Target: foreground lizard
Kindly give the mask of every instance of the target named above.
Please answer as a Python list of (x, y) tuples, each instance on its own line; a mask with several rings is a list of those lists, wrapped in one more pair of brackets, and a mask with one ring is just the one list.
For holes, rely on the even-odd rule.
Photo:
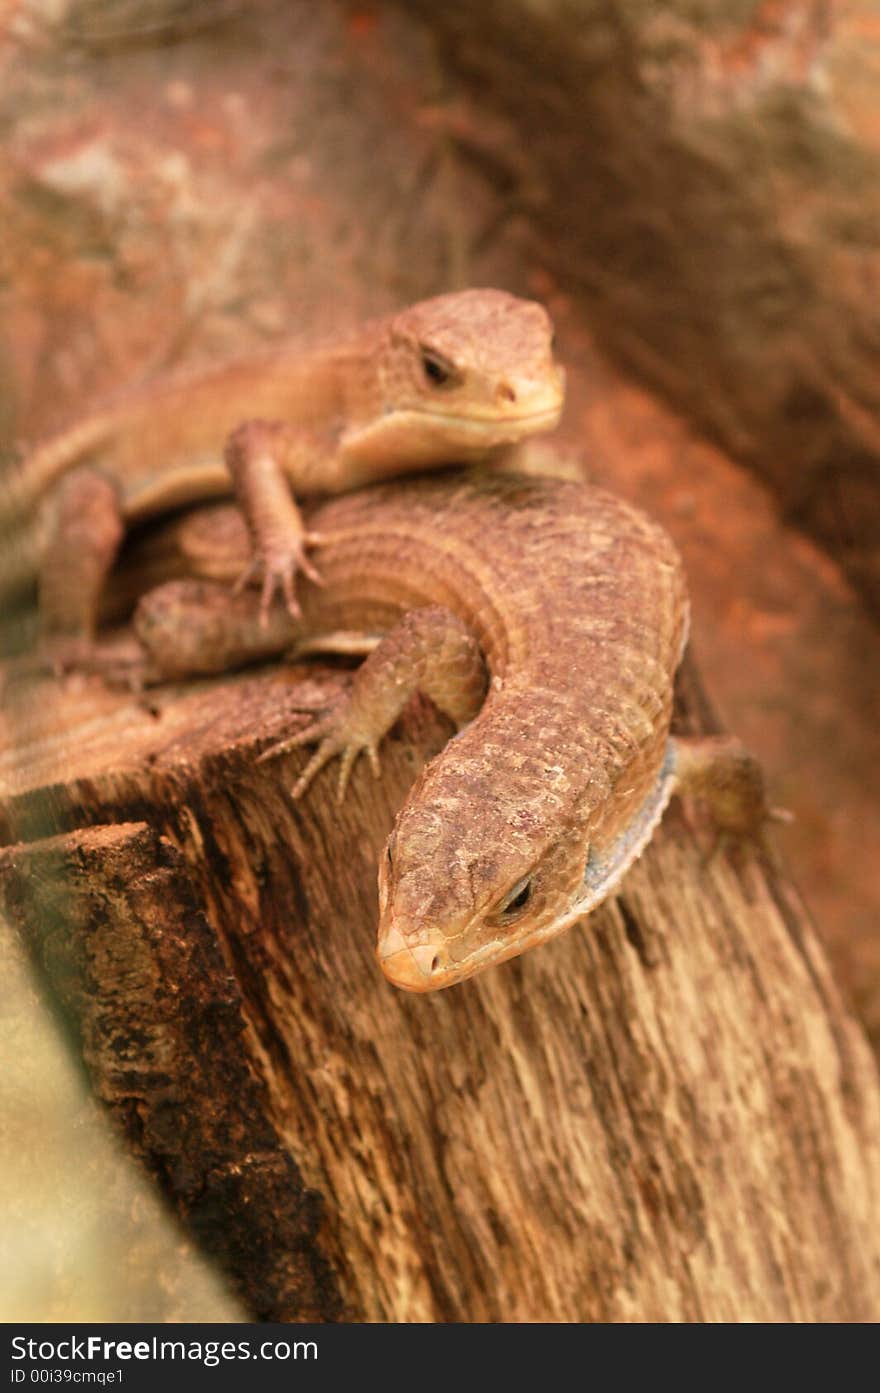
[[(758, 767), (736, 741), (669, 739), (674, 674), (686, 639), (688, 608), (680, 560), (666, 533), (640, 512), (602, 491), (558, 480), (462, 473), (376, 486), (320, 506), (311, 521), (321, 536), (320, 565), (326, 588), (305, 587), (300, 635), (355, 629), (386, 634), (355, 674), (347, 695), (324, 716), (264, 753), (268, 759), (307, 743), (318, 747), (292, 791), (299, 797), (322, 766), (340, 755), (338, 790), (342, 795), (354, 760), (364, 750), (378, 773), (378, 744), (414, 692), (421, 689), (461, 730), (422, 772), (401, 810), (380, 862), (378, 958), (388, 979), (415, 992), (443, 988), (547, 941), (608, 897), (647, 843), (673, 791), (685, 789), (709, 796), (719, 827), (735, 834), (755, 831), (766, 814)], [(138, 633), (160, 668), (212, 672), (291, 642), (290, 624), (269, 634), (258, 625), (254, 598), (242, 594), (231, 604), (223, 588), (174, 582), (141, 601)]]
[[(261, 611), (264, 623), (276, 589), (296, 615), (296, 572), (319, 578), (306, 553), (310, 542), (291, 492), (336, 494), (372, 481), (441, 464), (485, 458), (557, 423), (563, 401), (563, 375), (553, 359), (551, 322), (542, 307), (496, 290), (471, 290), (430, 299), (310, 351), (286, 349), (182, 379), (154, 383), (120, 398), (117, 404), (41, 444), (0, 485), (0, 598), (39, 576), (43, 630), (48, 643), (75, 660), (89, 651), (100, 594), (127, 525), (175, 507), (235, 491), (250, 527), (254, 556), (245, 578), (263, 577)], [(233, 445), (225, 464), (222, 446), (234, 430)]]

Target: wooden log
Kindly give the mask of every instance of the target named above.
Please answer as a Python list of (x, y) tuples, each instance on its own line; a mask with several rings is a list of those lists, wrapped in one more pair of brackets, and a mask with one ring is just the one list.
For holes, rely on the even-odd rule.
[[(302, 804), (289, 798), (295, 760), (255, 766), (254, 749), (292, 722), (292, 703), (317, 704), (348, 679), (344, 672), (301, 666), (164, 689), (145, 702), (91, 683), (12, 690), (5, 708), (10, 747), (2, 762), (6, 850), (0, 852), (2, 900), (70, 1021), (97, 1090), (184, 1218), (222, 1263), (257, 1317), (288, 1320), (870, 1320), (880, 1315), (880, 1092), (870, 1051), (835, 988), (801, 904), (762, 850), (720, 854), (705, 865), (705, 833), (675, 807), (615, 901), (552, 944), (445, 992), (417, 998), (388, 986), (374, 959), (377, 854), (414, 772), (450, 733), (427, 704), (414, 703), (384, 746), (381, 782), (359, 766), (344, 805), (334, 803), (332, 770), (323, 772)], [(688, 678), (683, 704), (692, 726), (700, 703)]]

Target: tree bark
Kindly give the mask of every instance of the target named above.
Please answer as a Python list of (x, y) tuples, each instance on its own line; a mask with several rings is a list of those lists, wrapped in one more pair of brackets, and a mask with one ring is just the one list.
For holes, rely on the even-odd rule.
[[(552, 944), (445, 992), (416, 998), (388, 986), (374, 961), (376, 857), (415, 770), (450, 733), (426, 703), (414, 703), (383, 747), (383, 779), (358, 766), (344, 805), (335, 806), (333, 770), (321, 774), (301, 804), (290, 799), (294, 759), (256, 766), (254, 747), (286, 726), (292, 701), (315, 705), (348, 679), (340, 670), (298, 666), (161, 690), (147, 702), (90, 683), (11, 690), (6, 710), (11, 749), (3, 761), (6, 850), (0, 852), (1, 899), (67, 1017), (96, 1089), (184, 1218), (227, 1269), (256, 1317), (287, 1320), (497, 1321), (870, 1320), (880, 1316), (880, 1093), (869, 1049), (836, 990), (801, 904), (763, 849), (721, 852), (706, 864), (706, 834), (692, 809), (673, 809), (615, 901)], [(692, 674), (684, 682), (680, 719), (693, 728), (707, 725)]]

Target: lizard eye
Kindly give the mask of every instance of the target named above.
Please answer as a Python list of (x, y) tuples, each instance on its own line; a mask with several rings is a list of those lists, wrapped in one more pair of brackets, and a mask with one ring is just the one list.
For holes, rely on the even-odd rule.
[(500, 903), (496, 912), (499, 917), (509, 920), (523, 910), (528, 904), (531, 893), (531, 877), (525, 877), (516, 883)]
[(422, 368), (426, 379), (432, 387), (444, 387), (453, 385), (459, 380), (459, 376), (452, 362), (432, 348), (422, 345), (420, 349)]

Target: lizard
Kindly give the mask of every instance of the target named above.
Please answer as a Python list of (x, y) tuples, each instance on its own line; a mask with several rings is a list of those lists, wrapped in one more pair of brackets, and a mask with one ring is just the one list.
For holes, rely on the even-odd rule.
[[(262, 577), (261, 614), (264, 625), (277, 590), (294, 616), (298, 611), (295, 583), (299, 571), (318, 584), (320, 577), (308, 554), (311, 543), (293, 493), (331, 495), (400, 473), (495, 457), (558, 422), (564, 398), (564, 374), (553, 352), (553, 326), (544, 307), (496, 289), (471, 289), (433, 297), (307, 349), (297, 345), (132, 389), (85, 419), (39, 443), (0, 482), (0, 599), (37, 578), (44, 646), (74, 664), (93, 650), (98, 601), (128, 526), (182, 505), (235, 493), (250, 527), (253, 555), (241, 581)], [(224, 459), (223, 444), (232, 434), (235, 443)]]
[[(467, 470), (380, 484), (325, 502), (314, 515), (324, 587), (305, 586), (299, 622), (280, 611), (272, 634), (259, 624), (256, 595), (241, 594), (231, 605), (225, 588), (204, 582), (171, 581), (140, 601), (135, 628), (159, 670), (214, 672), (329, 629), (382, 633), (337, 704), (259, 755), (265, 761), (317, 746), (291, 791), (299, 799), (324, 766), (338, 757), (337, 794), (343, 797), (355, 760), (363, 752), (378, 775), (380, 742), (415, 691), (422, 691), (459, 730), (422, 771), (399, 812), (379, 861), (378, 960), (389, 982), (420, 993), (450, 986), (549, 940), (615, 893), (623, 876), (648, 843), (674, 791), (707, 796), (718, 827), (731, 834), (753, 834), (769, 814), (759, 767), (736, 738), (670, 738), (674, 675), (687, 638), (689, 609), (681, 560), (667, 533), (637, 508), (591, 485), (522, 474)], [(193, 550), (208, 553), (203, 536)]]

